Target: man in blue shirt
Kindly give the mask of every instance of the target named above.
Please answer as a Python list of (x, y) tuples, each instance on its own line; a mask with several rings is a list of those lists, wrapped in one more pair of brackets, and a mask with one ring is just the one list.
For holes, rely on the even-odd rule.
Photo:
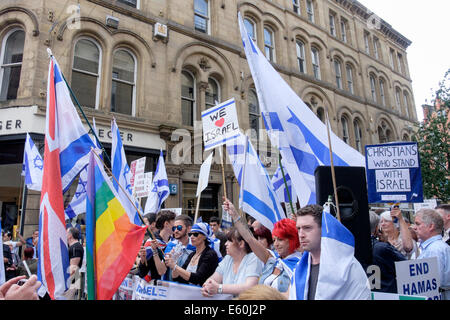
[[(450, 287), (450, 247), (446, 243), (442, 241), (442, 232), (444, 225), (442, 217), (435, 210), (429, 209), (422, 209), (417, 212), (415, 219), (415, 229), (418, 237), (421, 242), (419, 249), (420, 249), (420, 253), (418, 259), (437, 257), (440, 277), (440, 287)], [(450, 300), (450, 291), (442, 292), (442, 298), (445, 300)]]

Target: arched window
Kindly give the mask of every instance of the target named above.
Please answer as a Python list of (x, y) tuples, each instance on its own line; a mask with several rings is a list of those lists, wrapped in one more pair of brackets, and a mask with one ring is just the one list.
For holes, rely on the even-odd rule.
[(205, 92), (205, 101), (206, 107), (207, 109), (214, 106), (216, 101), (220, 103), (220, 87), (216, 79), (210, 77), (208, 80), (208, 87)]
[(389, 126), (388, 126), (384, 120), (383, 119), (379, 125), (378, 124), (377, 132), (378, 130), (379, 143), (386, 143), (392, 141), (393, 141), (392, 131)]
[(318, 107), (317, 109), (317, 113), (316, 113), (318, 118), (323, 122), (325, 122), (325, 116), (324, 109), (322, 107)]
[(256, 25), (251, 19), (247, 18), (245, 18), (244, 21), (244, 25), (248, 34), (256, 45), (257, 42), (256, 29)]
[(259, 130), (261, 129), (260, 122), (261, 115), (257, 96), (256, 92), (253, 88), (249, 90), (248, 99), (249, 121), (249, 126), (251, 130), (251, 134), (250, 135), (251, 139), (258, 141)]
[(374, 75), (370, 75), (370, 81), (371, 93), (371, 97), (374, 102), (377, 103), (376, 85), (376, 84)]
[(353, 122), (355, 138), (355, 143), (356, 149), (360, 152), (362, 152), (362, 132), (360, 124), (358, 120), (356, 120)]
[(385, 84), (384, 80), (380, 78), (379, 82), (380, 90), (380, 97), (382, 106), (386, 106), (385, 88)]
[(346, 67), (347, 83), (347, 87), (348, 91), (352, 94), (354, 94), (353, 74), (353, 69), (351, 65), (347, 64)]
[(269, 27), (265, 27), (264, 30), (264, 50), (266, 58), (270, 61), (275, 62), (275, 52), (274, 37), (274, 33)]
[(348, 144), (349, 142), (349, 134), (348, 121), (346, 117), (344, 116), (341, 117), (342, 133), (343, 141)]
[(305, 56), (305, 47), (304, 43), (300, 40), (297, 40), (296, 43), (297, 60), (298, 64), (299, 71), (302, 73), (305, 73), (306, 71)]
[(209, 12), (209, 1), (205, 0), (194, 0), (194, 24), (195, 30), (209, 34), (209, 25), (210, 21)]
[(320, 70), (320, 64), (319, 51), (317, 48), (313, 47), (311, 49), (311, 53), (313, 70), (313, 74), (315, 78), (319, 80), (321, 79)]
[(134, 115), (135, 89), (135, 84), (136, 64), (134, 56), (128, 51), (123, 49), (118, 49), (113, 56), (112, 78), (111, 101), (111, 111), (130, 115)]
[(335, 59), (334, 60), (335, 75), (336, 79), (336, 86), (339, 88), (337, 89), (342, 89), (342, 70), (341, 63), (339, 60)]
[(0, 97), (0, 101), (12, 100), (17, 98), (17, 93), (20, 81), (24, 47), (25, 33), (22, 29), (14, 29), (7, 33), (3, 40), (1, 45), (0, 76), (1, 86)]
[(93, 108), (98, 108), (98, 104), (100, 83), (100, 66), (101, 52), (99, 47), (92, 39), (83, 38), (78, 40), (75, 46), (72, 71), (72, 81), (71, 86), (79, 102), (83, 106)]
[(408, 135), (409, 134), (404, 134), (402, 138), (402, 141), (406, 141), (404, 142), (410, 141), (410, 139)]
[(184, 69), (181, 74), (181, 103), (182, 121), (182, 125), (193, 126), (195, 112), (196, 110), (196, 106), (195, 83), (195, 79), (193, 75), (189, 72)]

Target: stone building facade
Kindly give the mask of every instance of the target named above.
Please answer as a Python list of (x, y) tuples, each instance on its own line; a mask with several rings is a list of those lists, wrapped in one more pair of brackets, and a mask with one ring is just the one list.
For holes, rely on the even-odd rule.
[[(243, 130), (251, 130), (250, 134), (270, 172), (276, 169), (278, 158), (276, 151), (271, 149), (264, 132), (256, 95), (239, 34), (237, 12), (241, 12), (248, 30), (259, 47), (272, 62), (273, 66), (322, 120), (326, 109), (330, 116), (332, 130), (363, 154), (366, 144), (410, 139), (413, 125), (417, 120), (406, 51), (411, 42), (357, 1), (350, 0), (34, 0), (2, 0), (0, 6), (0, 153), (0, 200), (3, 204), (2, 216), (14, 214), (22, 205), (24, 183), (20, 176), (25, 136), (28, 131), (42, 149), (45, 126), (46, 84), (49, 60), (46, 48), (51, 49), (88, 119), (95, 117), (98, 137), (110, 151), (110, 121), (114, 116), (123, 135), (123, 140), (129, 161), (145, 156), (147, 160), (146, 171), (154, 171), (160, 148), (164, 151), (172, 194), (166, 201), (166, 207), (181, 207), (193, 215), (199, 167), (203, 159), (200, 114), (217, 101), (236, 100), (240, 126)], [(202, 196), (200, 211), (204, 218), (221, 213), (220, 201), (223, 191), (220, 161), (217, 156), (211, 171), (210, 184)], [(25, 233), (29, 233), (37, 226), (39, 193), (28, 192), (26, 204)], [(236, 179), (229, 165), (225, 167), (225, 180), (229, 198), (237, 199)], [(69, 201), (76, 186), (64, 197)]]

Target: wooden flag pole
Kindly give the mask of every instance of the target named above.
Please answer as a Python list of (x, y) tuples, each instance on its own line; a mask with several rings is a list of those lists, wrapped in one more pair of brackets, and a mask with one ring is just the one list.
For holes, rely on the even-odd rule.
[(331, 170), (332, 176), (332, 180), (335, 198), (336, 203), (336, 207), (337, 217), (338, 221), (341, 221), (340, 215), (339, 202), (337, 192), (335, 174), (334, 166), (333, 161), (333, 157), (331, 140), (330, 131), (329, 119), (328, 115), (328, 111), (326, 111), (326, 116), (327, 130), (329, 147), (330, 157)]
[(199, 195), (197, 198), (196, 210), (195, 210), (194, 225), (196, 222), (198, 217), (199, 205), (200, 205), (201, 191)]

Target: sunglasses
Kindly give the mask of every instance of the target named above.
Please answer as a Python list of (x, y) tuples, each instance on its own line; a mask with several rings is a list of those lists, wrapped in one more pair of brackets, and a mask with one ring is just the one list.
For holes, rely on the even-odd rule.
[(190, 236), (198, 237), (200, 233), (198, 232), (193, 232), (188, 234), (190, 238)]
[(177, 225), (179, 226), (173, 226), (172, 229), (173, 233), (175, 230), (181, 231), (183, 228), (183, 226), (181, 225)]

